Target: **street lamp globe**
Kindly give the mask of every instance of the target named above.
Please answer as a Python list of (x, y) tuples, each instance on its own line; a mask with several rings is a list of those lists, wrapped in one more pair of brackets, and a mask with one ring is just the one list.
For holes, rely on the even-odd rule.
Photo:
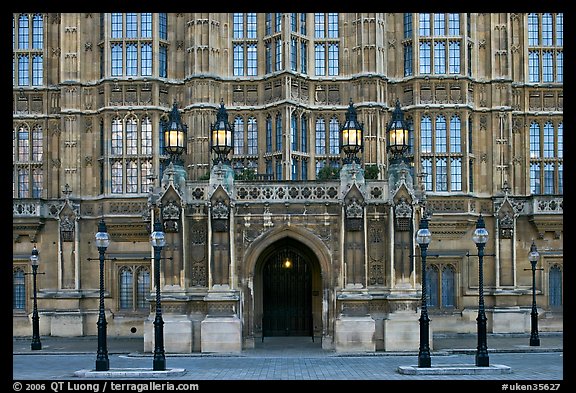
[(154, 231), (151, 233), (150, 238), (151, 245), (154, 247), (164, 247), (166, 243), (165, 237), (165, 233), (162, 231), (162, 227), (161, 223), (157, 221), (154, 225)]
[(540, 255), (534, 242), (532, 242), (530, 250), (528, 257), (529, 261), (534, 265), (536, 264), (538, 260)]
[(408, 123), (405, 121), (403, 112), (400, 106), (399, 100), (397, 100), (395, 106), (390, 122), (388, 123), (386, 132), (387, 138), (387, 148), (393, 157), (403, 157), (410, 147), (409, 138), (410, 131)]
[(218, 155), (214, 161), (215, 164), (222, 162), (222, 163), (227, 162), (227, 156), (231, 150), (232, 151), (234, 142), (233, 139), (233, 129), (228, 120), (228, 115), (222, 99), (217, 115), (216, 122), (211, 125), (211, 149)]
[(428, 228), (427, 219), (425, 218), (424, 217), (421, 221), (420, 227), (418, 231), (417, 230), (416, 240), (419, 245), (428, 245), (431, 241), (431, 233), (429, 229)]
[(104, 249), (108, 247), (110, 243), (110, 240), (109, 235), (107, 231), (106, 225), (103, 219), (99, 222), (98, 227), (98, 231), (95, 236), (96, 241), (96, 245), (98, 249), (104, 248)]
[(355, 155), (362, 151), (363, 145), (363, 125), (357, 121), (357, 113), (353, 105), (352, 99), (350, 100), (349, 107), (346, 116), (346, 120), (340, 131), (340, 141), (341, 149), (346, 155), (345, 162), (350, 163), (355, 162), (359, 163), (359, 159)]
[(481, 214), (478, 219), (476, 228), (472, 237), (472, 239), (476, 245), (483, 245), (487, 243), (488, 237), (488, 232), (485, 227), (485, 223), (483, 218)]
[(39, 263), (39, 253), (36, 247), (36, 245), (35, 244), (31, 253), (30, 260), (31, 266), (36, 267), (38, 267)]

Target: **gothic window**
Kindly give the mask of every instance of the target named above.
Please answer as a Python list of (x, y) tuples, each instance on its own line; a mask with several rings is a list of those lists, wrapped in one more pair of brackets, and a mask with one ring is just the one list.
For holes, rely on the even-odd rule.
[(295, 113), (294, 112), (291, 116), (291, 134), (292, 150), (297, 152), (298, 148), (298, 134), (297, 121), (297, 117)]
[(115, 194), (118, 193), (147, 193), (152, 185), (152, 178), (151, 180), (153, 151), (152, 140), (152, 125), (150, 117), (146, 116), (140, 119), (134, 116), (130, 116), (123, 120), (119, 117), (113, 118), (111, 122), (110, 155), (111, 153), (110, 172), (110, 192)]
[(338, 13), (314, 13), (314, 35), (315, 41), (314, 45), (315, 59), (315, 75), (320, 76), (326, 75), (326, 69), (331, 77), (339, 74), (339, 40)]
[(283, 67), (282, 56), (282, 40), (278, 37), (275, 41), (275, 62), (274, 60), (275, 67), (275, 71), (281, 71)]
[(266, 131), (266, 152), (268, 153), (272, 152), (272, 119), (269, 115), (266, 119), (265, 123)]
[(275, 178), (279, 180), (283, 179), (282, 174), (282, 163), (280, 159), (276, 159), (275, 166)]
[(556, 124), (552, 121), (547, 121), (542, 125), (535, 120), (530, 123), (529, 134), (529, 144), (530, 164), (529, 168), (530, 190), (530, 194), (561, 194), (563, 191), (563, 178), (562, 174), (563, 164), (563, 121)]
[(563, 13), (530, 13), (527, 18), (528, 38), (528, 81), (534, 83), (543, 82), (550, 83), (554, 82), (563, 83)]
[(334, 117), (332, 117), (329, 124), (329, 154), (336, 155), (340, 154), (339, 135), (339, 125), (338, 120)]
[(13, 195), (17, 198), (38, 198), (42, 197), (44, 186), (44, 165), (43, 161), (44, 157), (43, 153), (44, 139), (44, 131), (41, 125), (34, 124), (31, 131), (27, 124), (19, 124), (13, 132), (13, 179), (17, 179), (17, 184), (13, 184)]
[(18, 267), (13, 270), (13, 310), (21, 311), (25, 311), (26, 301), (26, 295), (25, 274), (24, 270), (20, 267)]
[[(460, 25), (461, 21), (460, 14), (454, 13), (420, 13), (418, 16), (418, 54), (419, 70), (420, 74), (433, 74), (437, 75), (452, 74), (460, 74), (461, 70), (463, 37), (461, 35), (461, 30)], [(411, 14), (404, 14), (404, 34), (407, 41), (404, 47), (404, 72), (405, 76), (412, 74), (412, 44), (411, 40), (412, 28), (412, 18)]]
[(255, 117), (249, 117), (247, 125), (247, 145), (248, 151), (246, 152), (250, 155), (254, 155), (258, 154), (258, 139), (257, 141), (258, 132), (257, 121)]
[(244, 154), (244, 121), (240, 116), (236, 116), (234, 120), (234, 155), (240, 155)]
[(133, 273), (130, 268), (126, 267), (120, 268), (119, 279), (119, 299), (120, 303), (119, 306), (120, 310), (132, 309), (133, 301)]
[(451, 309), (455, 307), (456, 291), (456, 272), (454, 266), (450, 264), (430, 264), (426, 270), (427, 274), (428, 306), (433, 309)]
[(276, 118), (276, 126), (275, 124), (276, 136), (275, 134), (276, 151), (281, 151), (282, 149), (282, 133), (283, 135), (282, 126), (282, 115), (277, 113)]
[(118, 296), (119, 302), (118, 306), (120, 311), (140, 311), (147, 310), (149, 303), (145, 298), (150, 294), (151, 286), (150, 271), (148, 267), (144, 266), (130, 265), (124, 265), (119, 268), (118, 273)]
[(301, 180), (308, 180), (308, 170), (307, 161), (303, 159), (301, 162)]
[(461, 121), (459, 115), (452, 115), (448, 124), (444, 115), (437, 115), (432, 123), (431, 116), (425, 115), (421, 118), (420, 131), (420, 154), (421, 172), (426, 175), (423, 180), (426, 191), (457, 192), (462, 191), (462, 164), (463, 156), (462, 152)]
[(258, 63), (257, 54), (257, 13), (234, 13), (232, 17), (233, 19), (233, 37), (232, 41), (233, 49), (233, 76), (253, 76), (257, 74), (257, 67)]
[(404, 76), (409, 76), (413, 75), (413, 50), (412, 43), (408, 42), (404, 44)]
[(316, 119), (316, 148), (315, 150), (317, 155), (322, 155), (326, 154), (326, 127), (324, 118), (320, 117)]
[(305, 153), (308, 152), (308, 147), (307, 149), (308, 143), (308, 134), (307, 121), (307, 117), (304, 115), (302, 115), (301, 120), (301, 141), (300, 150)]
[(412, 37), (413, 29), (412, 18), (412, 14), (410, 13), (404, 13), (403, 17), (404, 21), (404, 38), (407, 39), (411, 39)]
[[(154, 53), (158, 53), (158, 68), (157, 75), (161, 77), (167, 77), (167, 13), (156, 14), (148, 13), (110, 13), (109, 18), (110, 35), (104, 48), (109, 48), (110, 67), (109, 71), (111, 76), (119, 77), (148, 76), (153, 76)], [(100, 62), (105, 62), (103, 55)]]
[(550, 268), (549, 275), (549, 306), (552, 308), (560, 308), (563, 303), (563, 286), (562, 271), (558, 265), (555, 265)]
[(300, 51), (300, 72), (304, 74), (308, 74), (307, 67), (307, 50), (308, 46), (307, 42), (303, 41), (301, 41), (300, 46), (301, 46)]
[(42, 86), (44, 83), (43, 72), (44, 74), (44, 19), (42, 14), (34, 14), (14, 14), (12, 21), (13, 47), (13, 85), (22, 86)]
[(429, 265), (426, 269), (427, 275), (427, 287), (428, 291), (427, 295), (428, 299), (428, 306), (431, 308), (438, 308), (439, 304), (438, 295), (440, 291), (439, 288), (439, 271), (437, 266), (433, 265)]
[(290, 68), (293, 72), (297, 70), (297, 41), (295, 37), (292, 37), (290, 41), (291, 43), (290, 52), (291, 50), (290, 57)]

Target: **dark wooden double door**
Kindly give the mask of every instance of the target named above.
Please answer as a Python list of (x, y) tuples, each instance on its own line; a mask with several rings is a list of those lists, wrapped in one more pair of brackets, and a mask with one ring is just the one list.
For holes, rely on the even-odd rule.
[(263, 270), (263, 337), (268, 336), (313, 336), (312, 309), (312, 274), (310, 265), (306, 258), (295, 249), (288, 248), (279, 250), (271, 256), (265, 264)]

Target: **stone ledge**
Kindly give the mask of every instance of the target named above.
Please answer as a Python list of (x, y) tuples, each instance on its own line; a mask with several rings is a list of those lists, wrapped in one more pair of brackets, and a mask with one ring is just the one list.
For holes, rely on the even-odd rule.
[(76, 377), (87, 378), (138, 378), (142, 377), (149, 378), (164, 378), (184, 375), (186, 373), (186, 369), (180, 368), (167, 369), (162, 371), (143, 368), (118, 368), (105, 371), (85, 370), (87, 369), (75, 371), (74, 374)]
[(406, 366), (399, 366), (397, 370), (399, 373), (409, 375), (465, 375), (488, 374), (504, 374), (511, 373), (511, 367), (504, 365), (491, 365), (486, 367), (480, 366), (461, 364), (456, 364), (452, 365), (438, 365), (430, 367)]

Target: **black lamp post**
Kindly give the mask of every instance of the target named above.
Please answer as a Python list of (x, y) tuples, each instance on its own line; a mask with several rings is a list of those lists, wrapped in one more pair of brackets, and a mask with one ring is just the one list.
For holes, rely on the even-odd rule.
[(166, 243), (165, 239), (165, 235), (162, 229), (161, 223), (155, 220), (154, 229), (150, 237), (150, 242), (154, 249), (154, 275), (156, 294), (156, 310), (154, 323), (154, 329), (155, 345), (153, 363), (153, 370), (158, 371), (158, 370), (162, 371), (166, 369), (163, 328), (164, 322), (162, 318), (160, 295), (160, 256), (162, 249)]
[(402, 159), (409, 148), (409, 128), (408, 124), (404, 119), (404, 115), (402, 109), (401, 109), (399, 100), (397, 99), (391, 119), (387, 126), (386, 134), (387, 138), (387, 149), (392, 156), (392, 159)]
[(487, 319), (485, 313), (483, 293), (483, 266), (484, 248), (488, 238), (488, 232), (485, 227), (485, 223), (481, 213), (478, 219), (475, 231), (473, 235), (473, 240), (478, 248), (479, 268), (479, 304), (477, 321), (478, 343), (476, 357), (476, 366), (489, 366), (489, 358), (487, 348), (487, 341), (486, 336), (487, 332), (486, 323)]
[(531, 327), (530, 346), (540, 346), (540, 341), (538, 331), (538, 314), (536, 304), (535, 276), (536, 266), (539, 258), (539, 254), (536, 246), (533, 240), (531, 247), (529, 255), (528, 257), (531, 264), (532, 276), (532, 299), (531, 322)]
[(421, 315), (419, 320), (420, 324), (420, 343), (418, 359), (418, 367), (431, 367), (431, 361), (429, 343), (429, 319), (427, 311), (427, 289), (426, 266), (427, 249), (431, 239), (431, 233), (428, 228), (428, 218), (424, 215), (420, 221), (419, 229), (416, 236), (416, 240), (419, 245), (421, 250), (422, 268), (422, 286), (421, 309)]
[(228, 121), (228, 115), (222, 99), (220, 107), (217, 113), (217, 118), (215, 123), (211, 125), (211, 149), (218, 155), (214, 160), (214, 165), (221, 163), (228, 163), (227, 155), (233, 148), (233, 139), (232, 126)]
[(344, 163), (352, 163), (354, 162), (360, 164), (360, 159), (355, 155), (361, 151), (362, 151), (363, 145), (363, 124), (357, 121), (357, 114), (351, 99), (346, 116), (346, 120), (340, 131), (340, 143), (341, 149), (345, 154)]
[(169, 116), (169, 121), (163, 124), (164, 140), (164, 149), (170, 156), (170, 160), (175, 164), (181, 163), (181, 155), (186, 149), (186, 145), (187, 125), (182, 124), (179, 111), (175, 102)]
[(107, 334), (106, 329), (107, 323), (104, 308), (104, 259), (105, 261), (104, 253), (109, 245), (110, 241), (105, 222), (102, 218), (98, 225), (98, 231), (95, 236), (96, 240), (96, 245), (99, 252), (100, 270), (100, 291), (99, 314), (97, 325), (98, 329), (98, 347), (96, 363), (96, 371), (105, 371), (109, 370), (109, 363), (106, 339)]
[(30, 256), (30, 262), (32, 267), (33, 283), (33, 308), (32, 321), (33, 333), (31, 345), (31, 350), (41, 350), (42, 348), (39, 332), (39, 317), (37, 307), (37, 283), (36, 278), (38, 273), (37, 272), (39, 261), (39, 253), (35, 245)]

